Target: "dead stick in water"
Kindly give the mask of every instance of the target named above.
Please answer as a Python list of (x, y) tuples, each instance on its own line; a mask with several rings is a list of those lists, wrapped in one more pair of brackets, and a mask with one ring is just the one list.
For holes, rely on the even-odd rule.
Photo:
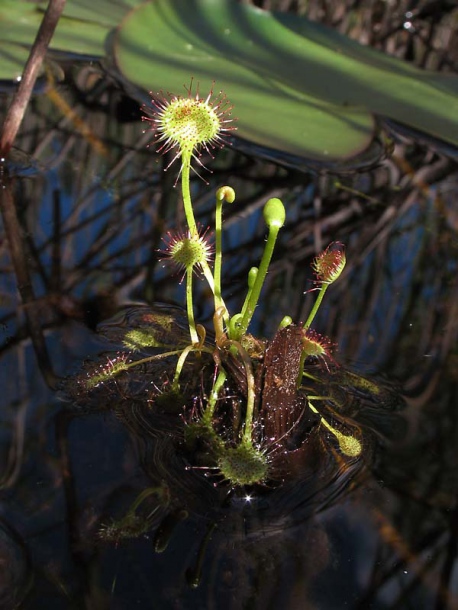
[(11, 149), (15, 139), (31, 96), (38, 73), (64, 7), (66, 0), (50, 0), (28, 58), (18, 89), (8, 110), (3, 127), (0, 139), (0, 156), (5, 157)]

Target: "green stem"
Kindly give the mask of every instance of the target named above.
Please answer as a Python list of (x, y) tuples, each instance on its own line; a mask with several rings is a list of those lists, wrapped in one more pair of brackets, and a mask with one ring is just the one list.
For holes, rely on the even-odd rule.
[(258, 267), (252, 267), (249, 272), (248, 277), (248, 288), (247, 292), (241, 311), (241, 320), (246, 312), (256, 278), (258, 274)]
[(304, 325), (304, 329), (308, 329), (313, 321), (323, 299), (325, 293), (329, 285), (329, 284), (325, 283), (321, 285), (320, 291), (312, 310), (309, 315), (307, 320)]
[(240, 339), (246, 332), (251, 320), (258, 302), (261, 290), (265, 280), (274, 249), (280, 226), (274, 225), (269, 226), (269, 232), (266, 245), (263, 254), (256, 277), (253, 287), (251, 290), (246, 306), (241, 319), (236, 338)]
[[(323, 299), (325, 293), (329, 285), (328, 283), (323, 283), (320, 289), (319, 294), (309, 315), (303, 327), (305, 331), (309, 328), (314, 319)], [(301, 356), (298, 379), (297, 380), (297, 387), (298, 389), (301, 385), (304, 372), (304, 366), (307, 355), (304, 350)]]
[(191, 345), (186, 347), (180, 355), (179, 359), (178, 359), (174, 376), (172, 383), (172, 390), (179, 392), (179, 378), (181, 374), (184, 364), (190, 352), (196, 350), (195, 345)]
[(199, 339), (196, 328), (193, 309), (192, 285), (193, 275), (193, 269), (190, 265), (186, 270), (186, 300), (188, 321), (191, 339), (191, 343), (195, 345), (199, 343)]
[(219, 395), (219, 393), (226, 380), (227, 376), (225, 370), (222, 368), (220, 368), (218, 375), (213, 385), (209, 399), (206, 407), (202, 417), (202, 421), (208, 428), (213, 430), (212, 424), (212, 420)]
[(198, 233), (192, 205), (190, 190), (190, 170), (192, 155), (189, 151), (182, 151), (182, 159), (181, 178), (183, 202), (186, 219), (191, 236), (197, 235)]
[(241, 442), (246, 446), (252, 446), (252, 435), (254, 411), (255, 400), (256, 396), (255, 391), (255, 381), (253, 371), (251, 358), (239, 341), (232, 340), (228, 340), (225, 344), (226, 347), (235, 348), (242, 360), (245, 370), (247, 385), (247, 398), (245, 420), (245, 424)]
[(305, 361), (307, 357), (307, 355), (303, 349), (300, 360), (299, 371), (296, 384), (297, 390), (301, 387), (302, 381), (304, 375), (304, 371)]
[[(213, 294), (215, 294), (215, 284), (213, 275), (211, 270), (207, 262), (205, 261), (200, 264), (202, 271)], [(224, 302), (220, 297), (221, 304), (224, 308), (225, 307)]]
[(223, 305), (221, 293), (221, 283), (222, 261), (222, 214), (223, 200), (218, 197), (216, 198), (215, 221), (215, 252), (214, 275), (214, 294), (215, 312), (219, 310)]
[(223, 307), (225, 311), (223, 316), (226, 327), (229, 322), (229, 314), (222, 299), (221, 288), (222, 262), (222, 210), (224, 201), (233, 203), (235, 199), (235, 190), (228, 186), (223, 186), (218, 189), (216, 193), (215, 224), (215, 252), (214, 275), (214, 294), (215, 312)]
[(254, 414), (255, 394), (255, 383), (250, 360), (248, 356), (248, 361), (244, 362), (246, 371), (247, 381), (247, 402), (246, 409), (245, 424), (242, 441), (245, 445), (252, 445), (253, 418)]
[[(190, 169), (192, 156), (190, 152), (183, 151), (182, 156), (182, 162), (181, 177), (183, 202), (185, 215), (189, 230), (191, 236), (199, 235), (193, 209), (190, 190)], [(215, 284), (212, 272), (207, 262), (203, 261), (201, 264), (202, 271), (213, 293), (215, 292)], [(222, 299), (220, 304), (223, 304)]]

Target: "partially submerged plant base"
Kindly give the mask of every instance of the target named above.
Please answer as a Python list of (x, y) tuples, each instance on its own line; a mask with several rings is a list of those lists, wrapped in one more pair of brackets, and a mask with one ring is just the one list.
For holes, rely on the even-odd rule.
[(242, 442), (234, 448), (224, 448), (217, 462), (219, 470), (224, 479), (228, 481), (231, 485), (237, 485), (241, 486), (258, 484), (266, 481), (268, 477), (268, 463), (266, 455), (249, 443)]

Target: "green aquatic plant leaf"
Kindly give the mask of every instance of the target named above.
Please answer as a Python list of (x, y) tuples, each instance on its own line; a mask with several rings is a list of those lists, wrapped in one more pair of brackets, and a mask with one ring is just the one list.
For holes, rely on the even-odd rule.
[[(2, 62), (9, 52), (4, 43), (12, 43), (18, 47), (25, 46), (30, 47), (33, 43), (42, 20), (47, 3), (16, 2), (12, 0), (2, 0), (0, 8), (0, 58)], [(81, 19), (68, 18), (65, 11), (59, 22), (51, 43), (51, 48), (74, 53), (80, 55), (99, 56), (103, 55), (103, 45), (108, 30), (107, 26), (97, 23), (95, 14), (93, 20), (82, 23)], [(5, 66), (0, 66), (0, 79), (8, 79), (12, 76), (5, 70)]]
[[(385, 117), (453, 145), (458, 145), (458, 76), (429, 72), (360, 44), (326, 27), (291, 14), (269, 12), (230, 0), (154, 0), (144, 3), (139, 0), (68, 0), (51, 44), (51, 49), (91, 58), (114, 57), (118, 67), (127, 80), (146, 91), (168, 90), (176, 94), (192, 75), (205, 94), (214, 82), (228, 93), (237, 110), (238, 137), (265, 149), (276, 150), (288, 160), (288, 155), (332, 163), (367, 155), (376, 130), (376, 117)], [(14, 80), (20, 76), (27, 52), (34, 39), (47, 4), (46, 0), (3, 0), (0, 4), (0, 80)], [(118, 25), (116, 36), (110, 36)]]
[(114, 43), (114, 52), (118, 67), (127, 79), (147, 90), (157, 91), (163, 89), (179, 93), (179, 84), (189, 82), (189, 75), (199, 82), (202, 93), (209, 89), (213, 80), (228, 93), (237, 111), (238, 136), (254, 143), (290, 154), (325, 160), (349, 158), (367, 148), (373, 136), (376, 115), (387, 117), (455, 145), (458, 141), (458, 77), (425, 71), (354, 42), (334, 31), (296, 16), (265, 11), (229, 0), (154, 0), (130, 12), (119, 28)]
[[(158, 0), (144, 5), (130, 13), (119, 28), (114, 45), (114, 55), (119, 69), (131, 81), (145, 89), (155, 91), (162, 89), (179, 93), (180, 83), (188, 83), (191, 74), (198, 83), (203, 94), (212, 87), (212, 82), (216, 80), (217, 86), (227, 92), (236, 109), (238, 136), (256, 144), (298, 156), (307, 156), (324, 160), (354, 156), (364, 150), (371, 142), (374, 132), (374, 118), (362, 109), (340, 108), (311, 96), (306, 92), (278, 79), (262, 56), (262, 46), (249, 37), (248, 32), (243, 36), (247, 16), (253, 9), (230, 2)], [(246, 61), (252, 45), (256, 47), (254, 56), (258, 55), (254, 68)], [(256, 10), (252, 13), (272, 21), (271, 14)]]
[[(75, 0), (68, 0), (50, 45), (51, 49), (94, 58), (102, 57), (105, 52), (104, 47), (107, 34), (115, 28), (129, 11), (140, 4), (140, 0)], [(28, 56), (28, 50), (33, 43), (48, 4), (47, 0), (32, 1), (28, 0), (0, 0), (0, 80), (15, 80), (21, 73)]]
[(10, 80), (17, 81), (22, 74), (24, 66), (29, 56), (29, 49), (22, 45), (2, 39), (0, 42), (0, 80)]

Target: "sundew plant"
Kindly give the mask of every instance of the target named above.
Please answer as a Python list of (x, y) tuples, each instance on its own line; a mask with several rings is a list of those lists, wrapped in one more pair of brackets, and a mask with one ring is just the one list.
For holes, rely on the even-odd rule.
[[(274, 249), (278, 234), (285, 222), (285, 207), (278, 198), (269, 199), (264, 206), (263, 214), (268, 233), (264, 250), (259, 266), (251, 268), (247, 281), (247, 294), (239, 312), (228, 312), (221, 292), (223, 209), (224, 203), (234, 203), (236, 195), (231, 186), (223, 186), (215, 193), (215, 242), (213, 246), (207, 240), (207, 232), (201, 233), (195, 219), (190, 191), (190, 174), (192, 161), (201, 166), (200, 155), (202, 148), (209, 151), (224, 144), (224, 135), (235, 129), (231, 104), (222, 93), (215, 97), (212, 90), (206, 97), (200, 97), (198, 90), (193, 96), (192, 82), (186, 97), (160, 95), (159, 101), (153, 100), (153, 110), (148, 109), (144, 120), (152, 124), (161, 151), (173, 151), (172, 163), (179, 160), (183, 204), (188, 230), (183, 234), (169, 234), (167, 254), (176, 265), (184, 270), (186, 285), (186, 306), (190, 337), (190, 344), (179, 353), (171, 391), (180, 393), (180, 376), (185, 360), (191, 352), (199, 354), (203, 351), (211, 353), (217, 363), (217, 371), (213, 385), (197, 420), (189, 425), (188, 435), (199, 437), (206, 442), (214, 461), (214, 466), (228, 482), (234, 485), (249, 485), (269, 480), (269, 455), (276, 440), (264, 438), (262, 423), (255, 419), (259, 398), (256, 394), (256, 387), (253, 360), (261, 360), (266, 356), (262, 342), (249, 334), (249, 326), (258, 303)], [(301, 387), (305, 361), (310, 357), (328, 358), (331, 342), (310, 329), (327, 287), (337, 279), (345, 266), (345, 254), (342, 244), (334, 243), (315, 259), (313, 265), (319, 290), (315, 304), (306, 322), (299, 330), (301, 350), (297, 387)], [(218, 434), (219, 404), (228, 373), (224, 364), (224, 354), (228, 354), (242, 365), (245, 374), (246, 402), (243, 409), (244, 419), (238, 438), (228, 440)], [(206, 345), (206, 330), (195, 321), (193, 301), (193, 276), (202, 273), (214, 296), (214, 310), (213, 319), (215, 342), (212, 346)], [(323, 423), (335, 436), (342, 451), (348, 455), (357, 456), (362, 449), (358, 439), (341, 433), (322, 418)], [(291, 318), (286, 315), (280, 324), (280, 330), (293, 324)], [(308, 406), (314, 414), (318, 412), (308, 396)]]
[[(333, 384), (321, 380), (339, 367), (331, 355), (332, 342), (310, 328), (328, 287), (339, 278), (346, 263), (344, 246), (337, 242), (330, 244), (312, 263), (315, 279), (316, 301), (305, 323), (296, 325), (288, 314), (283, 318), (273, 339), (269, 341), (249, 334), (250, 324), (258, 304), (279, 233), (285, 222), (285, 207), (279, 198), (266, 201), (263, 211), (267, 235), (259, 266), (251, 268), (248, 275), (246, 295), (238, 311), (228, 311), (221, 288), (223, 261), (222, 241), (224, 205), (236, 205), (236, 195), (232, 186), (222, 185), (215, 193), (214, 227), (202, 230), (196, 221), (190, 189), (190, 172), (203, 169), (200, 157), (202, 151), (212, 152), (225, 144), (225, 136), (235, 129), (231, 104), (223, 93), (215, 95), (213, 89), (205, 98), (192, 91), (192, 83), (184, 96), (165, 94), (154, 96), (151, 107), (145, 107), (144, 121), (153, 132), (159, 151), (173, 153), (171, 164), (179, 165), (178, 179), (181, 183), (182, 200), (187, 227), (181, 232), (169, 231), (164, 238), (166, 248), (160, 256), (167, 259), (181, 271), (186, 290), (186, 316), (189, 335), (177, 339), (171, 331), (172, 319), (166, 315), (156, 315), (152, 324), (125, 334), (124, 345), (128, 350), (86, 377), (86, 389), (95, 388), (114, 378), (153, 363), (162, 363), (167, 372), (166, 381), (154, 380), (155, 390), (147, 400), (151, 412), (167, 413), (184, 424), (174, 449), (183, 453), (190, 468), (210, 472), (215, 485), (227, 485), (232, 489), (256, 486), (269, 487), (280, 484), (298, 470), (297, 461), (305, 463), (313, 450), (312, 431), (324, 430), (332, 451), (349, 460), (356, 460), (363, 450), (361, 430), (328, 413), (341, 410), (337, 391), (332, 391)], [(196, 321), (192, 287), (197, 275), (207, 282), (213, 297), (213, 329), (206, 329)], [(159, 353), (141, 358), (131, 358), (136, 348), (159, 348)], [(361, 383), (355, 375), (351, 384)]]

